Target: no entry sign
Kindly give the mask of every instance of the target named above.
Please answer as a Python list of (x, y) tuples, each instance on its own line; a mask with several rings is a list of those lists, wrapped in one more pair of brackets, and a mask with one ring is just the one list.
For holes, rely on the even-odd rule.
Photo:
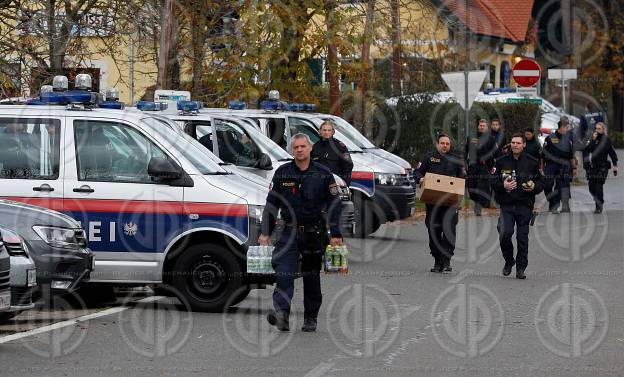
[(512, 75), (517, 84), (522, 87), (532, 87), (538, 83), (541, 75), (541, 68), (538, 63), (533, 60), (529, 59), (525, 59), (520, 61), (513, 67), (513, 71)]

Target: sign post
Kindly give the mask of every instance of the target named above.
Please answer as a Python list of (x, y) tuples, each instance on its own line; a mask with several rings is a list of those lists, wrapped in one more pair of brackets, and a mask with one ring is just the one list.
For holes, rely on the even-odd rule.
[(548, 78), (554, 80), (560, 80), (562, 88), (562, 101), (563, 111), (566, 112), (566, 81), (573, 80), (577, 80), (577, 69), (548, 69)]

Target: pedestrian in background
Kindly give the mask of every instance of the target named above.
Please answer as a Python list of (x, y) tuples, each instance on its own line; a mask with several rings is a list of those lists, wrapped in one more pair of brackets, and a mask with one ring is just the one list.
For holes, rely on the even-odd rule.
[(494, 117), (491, 121), (490, 130), (490, 134), (494, 141), (496, 147), (492, 153), (492, 159), (495, 159), (507, 153), (509, 149), (509, 145), (506, 142), (505, 134), (501, 123), (500, 119)]
[[(606, 125), (602, 122), (595, 123), (595, 129), (590, 140), (583, 151), (583, 162), (587, 175), (589, 190), (595, 202), (595, 213), (602, 213), (604, 204), (604, 195), (603, 188), (610, 168), (613, 164), (613, 173), (616, 177), (618, 173), (617, 163), (618, 159), (617, 154), (614, 149), (611, 140), (606, 133)], [(610, 156), (612, 164), (608, 160)]]
[[(526, 145), (523, 134), (513, 134), (510, 145), (510, 152), (495, 161), (495, 165), (492, 169), (491, 183), (494, 190), (496, 200), (500, 207), (500, 215), (497, 228), (499, 233), (500, 246), (505, 263), (502, 273), (505, 277), (510, 274), (514, 265), (516, 265), (516, 279), (526, 279), (525, 270), (528, 264), (528, 256), (529, 230), (536, 195), (542, 191), (544, 186), (537, 159), (523, 152)], [(514, 248), (512, 239), (516, 227), (517, 254), (514, 259)]]
[[(456, 235), (456, 227), (458, 220), (458, 211), (457, 207), (442, 205), (426, 204), (426, 214), (425, 223), (428, 230), (429, 244), (430, 252), (434, 259), (434, 265), (431, 269), (431, 272), (435, 272), (452, 271), (450, 260), (454, 254)], [(451, 152), (451, 141), (450, 137), (444, 134), (440, 134), (437, 140), (436, 151), (429, 153), (418, 163), (417, 167), (414, 171), (414, 179), (422, 186), (425, 174), (430, 173), (458, 177), (464, 177), (462, 159)]]
[(294, 135), (291, 140), (294, 160), (279, 167), (274, 174), (262, 218), (261, 233), (257, 242), (264, 246), (270, 244), (270, 236), (275, 227), (277, 215), (279, 210), (285, 226), (273, 252), (272, 263), (275, 272), (276, 284), (273, 296), (274, 310), (267, 315), (268, 322), (282, 331), (289, 331), (289, 319), (295, 276), (298, 271), (298, 261), (301, 257), (301, 270), (303, 277), (304, 305), (304, 323), (301, 331), (310, 332), (316, 331), (318, 315), (322, 301), (320, 274), (324, 249), (327, 245), (327, 228), (329, 227), (332, 245), (339, 246), (342, 242), (340, 223), (341, 203), (334, 177), (327, 167), (310, 160), (312, 145), (307, 135), (299, 133)]
[(540, 144), (538, 140), (536, 139), (534, 131), (532, 128), (525, 128), (524, 134), (526, 145), (525, 150), (524, 148), (524, 153), (530, 155), (540, 161), (541, 166), (542, 153), (542, 149)]
[(326, 121), (321, 124), (319, 131), (321, 139), (314, 144), (312, 151), (312, 160), (325, 165), (333, 173), (339, 176), (350, 186), (353, 165), (348, 148), (341, 141), (334, 139), (335, 129), (334, 124), (330, 121)]
[(491, 190), (488, 179), (493, 157), (496, 151), (496, 146), (495, 141), (492, 136), (488, 131), (488, 123), (484, 118), (478, 121), (477, 131), (467, 138), (465, 150), (465, 156), (467, 175), (467, 180), (466, 184), (470, 199), (474, 201), (474, 214), (481, 217), (481, 209), (490, 207), (491, 197)]
[(560, 118), (558, 125), (558, 129), (547, 137), (544, 142), (543, 155), (545, 163), (544, 171), (545, 179), (545, 186), (544, 190), (546, 197), (549, 202), (549, 210), (553, 213), (570, 212), (569, 199), (570, 201), (570, 186), (572, 179), (576, 176), (577, 162), (574, 156), (573, 138), (569, 130), (569, 119), (565, 116)]

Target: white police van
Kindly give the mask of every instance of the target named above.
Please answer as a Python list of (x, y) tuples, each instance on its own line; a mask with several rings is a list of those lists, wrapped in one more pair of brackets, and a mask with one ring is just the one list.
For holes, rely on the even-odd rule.
[[(167, 284), (195, 310), (216, 311), (241, 301), (252, 287), (245, 271), (246, 246), (257, 242), (261, 217), (267, 190), (252, 186), (204, 156), (204, 150), (181, 135), (172, 141), (171, 131), (153, 118), (144, 113), (96, 108), (97, 95), (88, 91), (91, 77), (78, 75), (76, 79), (76, 91), (42, 92), (40, 99), (31, 101), (31, 105), (14, 105), (0, 106), (0, 125), (5, 133), (0, 148), (3, 152), (0, 197), (30, 203), (64, 212), (78, 220), (86, 231), (90, 246), (95, 256), (95, 267), (89, 283), (124, 284)], [(61, 90), (66, 89), (66, 80), (55, 80)]]
[[(365, 237), (374, 232), (386, 221), (392, 221), (409, 217), (414, 211), (415, 191), (408, 173), (406, 169), (390, 161), (363, 150), (348, 137), (337, 131), (335, 137), (346, 145), (350, 152), (354, 165), (350, 187), (352, 192), (355, 211), (355, 236)], [(284, 149), (288, 150), (291, 135), (298, 133), (303, 133), (309, 136), (314, 143), (319, 139), (318, 130), (322, 119), (311, 114), (297, 112), (281, 111), (278, 101), (267, 101), (264, 108), (256, 110), (248, 109), (241, 103), (231, 103), (230, 109), (204, 109), (199, 112), (233, 116), (251, 119), (257, 128)]]
[[(223, 160), (226, 167), (234, 166), (238, 169), (258, 176), (259, 180), (264, 181), (271, 180), (278, 167), (292, 160), (292, 156), (282, 149), (258, 130), (252, 122), (243, 118), (226, 117), (199, 113), (201, 106), (200, 102), (190, 101), (167, 101), (163, 103), (141, 102), (137, 103), (137, 109), (148, 113), (157, 119), (167, 118), (162, 123), (169, 122), (171, 127), (190, 136), (217, 158)], [(342, 199), (341, 228), (344, 235), (352, 235), (354, 231), (354, 207), (350, 197), (350, 190), (344, 181), (339, 176), (334, 175)]]

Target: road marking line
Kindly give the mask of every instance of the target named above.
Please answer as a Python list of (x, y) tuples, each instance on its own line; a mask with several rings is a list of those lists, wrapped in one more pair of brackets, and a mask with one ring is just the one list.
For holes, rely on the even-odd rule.
[(304, 377), (319, 377), (324, 376), (326, 372), (330, 371), (335, 364), (336, 363), (321, 363), (305, 375)]
[[(6, 336), (0, 338), (0, 344), (2, 344), (16, 340), (51, 331), (91, 320), (97, 318), (119, 313), (134, 307), (132, 306), (121, 306), (112, 308), (67, 320), (30, 330)], [(132, 302), (133, 304), (142, 303), (149, 303), (157, 301), (163, 298), (163, 296), (151, 296)]]

